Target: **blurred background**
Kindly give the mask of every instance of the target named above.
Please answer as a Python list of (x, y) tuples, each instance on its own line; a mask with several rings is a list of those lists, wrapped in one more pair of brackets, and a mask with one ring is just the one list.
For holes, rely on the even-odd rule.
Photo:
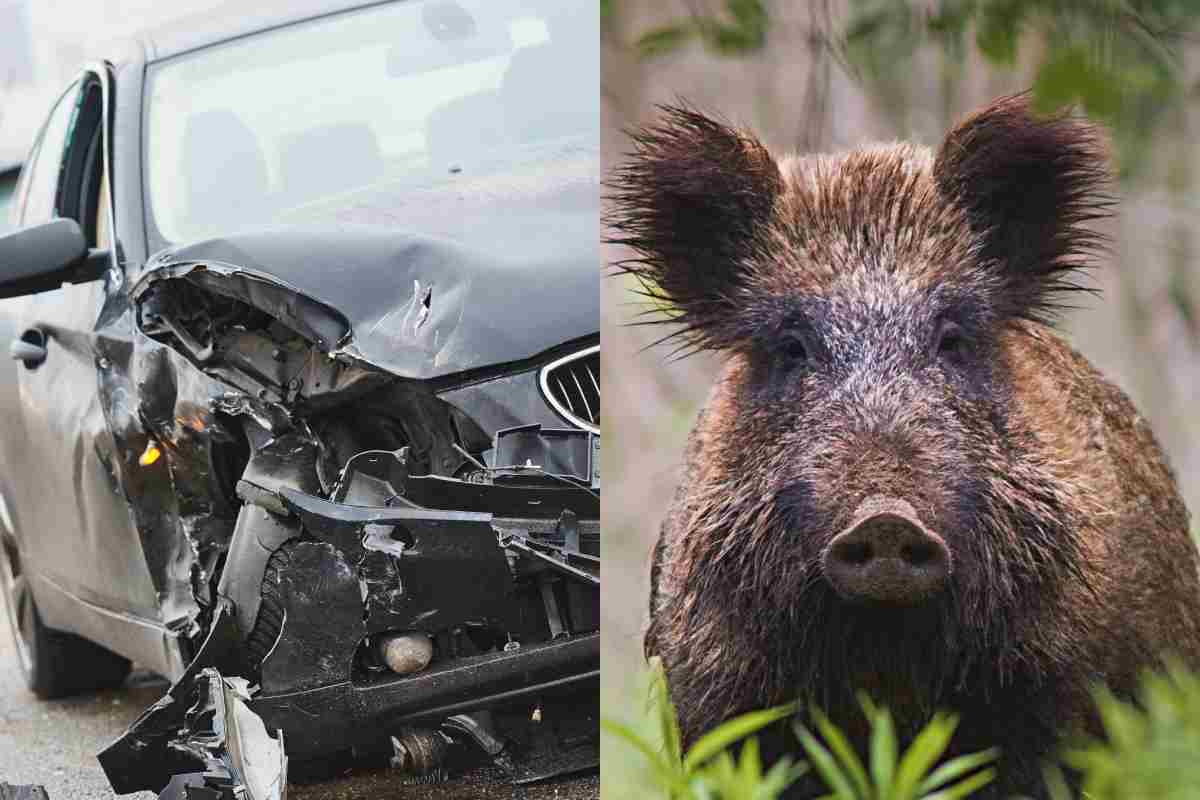
[[(1120, 201), (1117, 217), (1106, 226), (1113, 245), (1091, 278), (1102, 296), (1087, 299), (1061, 325), (1072, 344), (1126, 391), (1149, 420), (1172, 463), (1194, 517), (1200, 510), (1200, 158), (1199, 3), (1188, 0), (1132, 0), (1122, 3), (1078, 3), (1071, 0), (810, 0), (608, 0), (603, 3), (603, 160), (612, 166), (628, 147), (621, 129), (653, 117), (655, 104), (681, 99), (754, 129), (774, 151), (836, 151), (874, 142), (904, 139), (935, 147), (956, 118), (1003, 94), (1033, 89), (1036, 103), (1049, 110), (1071, 101), (1111, 127), (1120, 178), (1113, 188)], [(625, 279), (604, 280), (602, 295), (605, 399), (604, 591), (602, 595), (603, 703), (605, 715), (636, 722), (643, 709), (641, 635), (645, 623), (650, 551), (678, 480), (686, 437), (718, 369), (719, 357), (706, 353), (671, 362), (669, 347), (646, 348), (666, 330), (626, 325), (642, 307)], [(605, 741), (601, 784), (607, 797), (631, 796), (630, 759), (621, 744)], [(622, 255), (607, 245), (602, 258), (608, 264)]]
[(107, 43), (127, 36), (142, 28), (153, 27), (179, 17), (212, 9), (227, 0), (174, 0), (168, 3), (149, 0), (0, 0), (0, 234), (9, 228), (7, 208), (20, 165), (54, 101), (85, 63)]

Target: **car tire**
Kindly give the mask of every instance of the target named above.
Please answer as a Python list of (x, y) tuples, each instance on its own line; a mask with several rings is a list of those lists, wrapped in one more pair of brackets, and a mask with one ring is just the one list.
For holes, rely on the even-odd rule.
[(261, 598), (258, 612), (254, 626), (245, 642), (245, 649), (250, 663), (256, 672), (274, 647), (280, 635), (285, 615), (285, 606), (282, 594), (281, 578), (290, 568), (292, 550), (300, 543), (300, 539), (293, 539), (286, 542), (272, 553), (266, 564), (260, 590)]
[(0, 532), (0, 591), (16, 650), (18, 666), (29, 689), (41, 699), (49, 699), (118, 686), (123, 683), (131, 669), (131, 661), (81, 637), (49, 628), (42, 623), (27, 577), (22, 571), (19, 552), (11, 537)]

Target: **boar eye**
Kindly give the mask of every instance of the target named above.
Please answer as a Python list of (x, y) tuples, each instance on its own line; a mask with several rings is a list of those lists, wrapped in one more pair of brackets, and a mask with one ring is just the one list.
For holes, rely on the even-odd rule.
[(962, 360), (968, 353), (970, 344), (965, 331), (961, 325), (949, 320), (943, 320), (939, 325), (936, 352), (939, 357), (955, 360)]
[(810, 360), (811, 351), (805, 334), (799, 330), (789, 330), (784, 332), (779, 348), (781, 352), (789, 361), (802, 363), (806, 363)]

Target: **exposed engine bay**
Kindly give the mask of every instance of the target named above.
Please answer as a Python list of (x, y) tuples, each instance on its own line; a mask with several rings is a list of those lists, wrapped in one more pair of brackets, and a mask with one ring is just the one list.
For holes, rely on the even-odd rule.
[[(548, 748), (561, 751), (555, 763), (570, 771), (597, 763), (594, 712), (562, 698), (587, 687), (594, 707), (599, 669), (599, 393), (596, 336), (567, 342), (533, 358), (413, 380), (383, 369), (355, 348), (351, 324), (340, 312), (281, 281), (256, 272), (198, 261), (172, 261), (146, 273), (132, 290), (138, 333), (155, 343), (130, 371), (134, 380), (161, 388), (138, 409), (146, 439), (137, 458), (148, 484), (159, 479), (178, 505), (179, 535), (161, 549), (161, 605), (173, 610), (180, 654), (172, 690), (99, 757), (115, 791), (158, 790), (165, 797), (283, 797), (288, 762), (390, 741), (396, 765), (418, 778), (433, 779), (467, 749), (502, 764), (516, 781), (545, 777), (529, 757)], [(437, 321), (441, 286), (417, 281), (402, 324), (419, 336)], [(544, 396), (546, 366), (576, 371), (553, 377), (557, 399)], [(576, 733), (547, 735), (564, 724)]]

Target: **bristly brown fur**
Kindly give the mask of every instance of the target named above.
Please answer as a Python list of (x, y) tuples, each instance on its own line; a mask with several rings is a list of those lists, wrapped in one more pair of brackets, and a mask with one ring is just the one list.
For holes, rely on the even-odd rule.
[(639, 279), (646, 296), (660, 307), (673, 309), (672, 319), (681, 325), (680, 335), (698, 342), (704, 327), (722, 314), (741, 256), (752, 248), (758, 227), (766, 221), (783, 184), (777, 163), (757, 139), (687, 107), (663, 106), (661, 122), (629, 133), (634, 146), (632, 157), (614, 171), (608, 185), (610, 209), (606, 222), (614, 234), (608, 241), (631, 248), (635, 256), (613, 266)]
[[(632, 159), (612, 174), (609, 226), (634, 255), (617, 268), (637, 277), (690, 346), (722, 350), (726, 363), (688, 444), (686, 473), (654, 550), (647, 655), (661, 656), (687, 741), (734, 714), (799, 698), (819, 702), (860, 747), (865, 736), (853, 691), (863, 688), (893, 710), (900, 733), (910, 735), (940, 706), (963, 714), (952, 752), (1002, 747), (1001, 776), (987, 797), (1044, 796), (1039, 767), (1068, 730), (1097, 724), (1088, 689), (1097, 680), (1128, 696), (1138, 673), (1170, 650), (1200, 668), (1200, 562), (1173, 476), (1155, 440), (1129, 401), (1048, 327), (1100, 237), (1090, 226), (1109, 209), (1103, 136), (1071, 115), (1038, 117), (1021, 96), (1001, 99), (954, 128), (937, 151), (900, 143), (835, 155), (774, 159), (752, 135), (685, 108), (665, 108), (663, 119), (635, 133)], [(826, 574), (822, 556), (865, 501), (878, 497), (901, 499), (946, 545), (954, 563), (943, 591), (915, 606), (879, 608), (839, 595)], [(797, 746), (781, 735), (766, 739), (775, 754)]]
[(881, 146), (837, 156), (788, 157), (777, 161), (753, 135), (685, 106), (661, 106), (659, 120), (629, 132), (634, 149), (608, 180), (607, 241), (630, 248), (632, 256), (615, 264), (617, 271), (635, 276), (652, 304), (640, 324), (669, 323), (688, 348), (732, 349), (746, 332), (723, 322), (765, 283), (815, 292), (847, 277), (846, 272), (871, 268), (908, 272), (914, 280), (939, 280), (960, 269), (1007, 290), (999, 294), (1009, 305), (996, 313), (1051, 323), (1071, 292), (1084, 289), (1074, 277), (1087, 267), (1087, 256), (1103, 246), (1104, 237), (1093, 225), (1109, 213), (1104, 137), (1083, 120), (1066, 114), (1040, 118), (1030, 110), (1026, 94), (1004, 98), (961, 122), (936, 152), (909, 145)]
[(1002, 99), (961, 122), (940, 146), (933, 169), (936, 181), (945, 196), (967, 209), (972, 229), (984, 239), (982, 258), (1009, 261), (1010, 291), (1020, 314), (1049, 323), (1059, 308), (1062, 295), (1080, 289), (1073, 277), (1086, 263), (1087, 256), (1104, 246), (1105, 240), (1092, 226), (1107, 215), (1114, 201), (1105, 191), (1109, 182), (1107, 146), (1099, 130), (1078, 117), (1063, 113), (1041, 118), (1030, 111), (1027, 94)]

